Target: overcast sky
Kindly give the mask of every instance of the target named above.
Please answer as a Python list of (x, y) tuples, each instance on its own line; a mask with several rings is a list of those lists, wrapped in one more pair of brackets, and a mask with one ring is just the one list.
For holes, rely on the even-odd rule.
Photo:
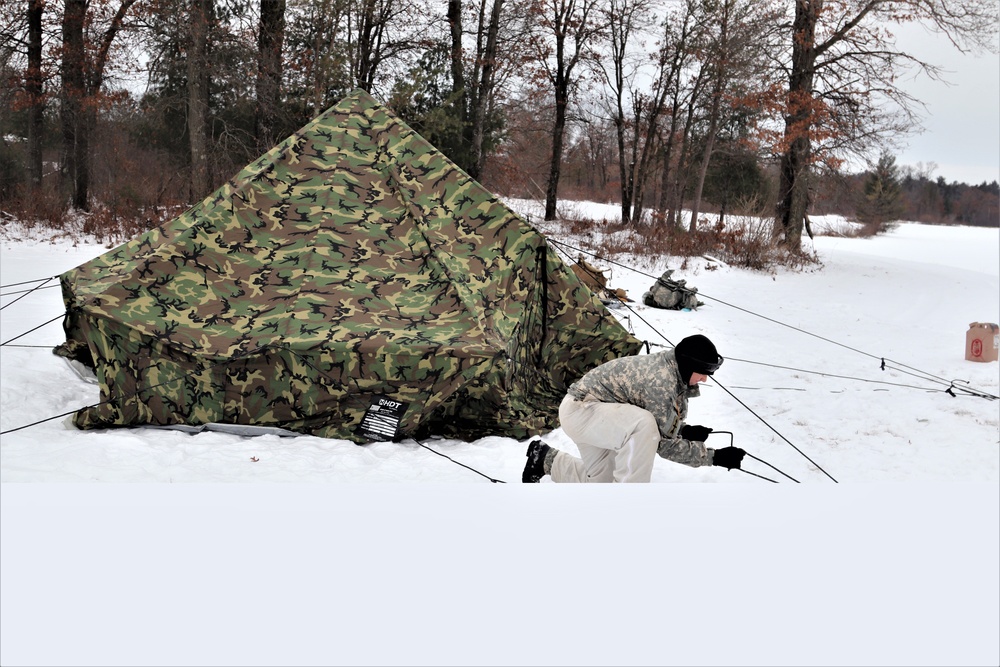
[(947, 180), (976, 184), (1000, 180), (1000, 56), (992, 53), (977, 57), (960, 54), (946, 39), (929, 33), (917, 26), (909, 26), (898, 34), (898, 45), (924, 60), (947, 70), (946, 78), (951, 85), (922, 77), (903, 85), (928, 108), (923, 112), (925, 132), (905, 140), (908, 146), (896, 153), (897, 165), (916, 166), (920, 163), (938, 165), (931, 178), (943, 177)]

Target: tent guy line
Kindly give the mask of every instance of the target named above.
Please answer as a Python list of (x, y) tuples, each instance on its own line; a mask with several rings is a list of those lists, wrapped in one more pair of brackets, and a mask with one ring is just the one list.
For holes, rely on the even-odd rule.
[(21, 338), (35, 331), (64, 317), (64, 313), (57, 316), (33, 328), (4, 342), (0, 343), (0, 347), (5, 346), (12, 342)]
[[(2, 306), (0, 306), (0, 311), (7, 307), (19, 301), (27, 296), (33, 292), (45, 286), (45, 282), (46, 283), (55, 278), (56, 277), (49, 277), (42, 282), (42, 284), (28, 290), (25, 290), (23, 294), (9, 303)], [(0, 295), (1, 296), (8, 296), (6, 295)]]
[[(296, 357), (322, 375), (327, 377), (335, 382), (329, 375), (316, 367), (301, 355), (291, 349), (286, 345), (280, 345), (271, 343), (244, 353), (240, 355), (221, 360), (206, 367), (202, 364), (197, 368), (189, 373), (166, 380), (156, 385), (139, 387), (131, 394), (131, 398), (137, 397), (141, 392), (146, 391), (162, 385), (169, 384), (182, 380), (186, 377), (205, 371), (212, 367), (225, 363), (229, 363), (245, 356), (256, 354), (264, 350), (264, 348), (282, 348)], [(731, 392), (713, 377), (713, 382), (719, 385), (722, 389), (762, 422), (770, 429), (817, 468), (825, 474), (832, 480), (836, 482), (836, 480), (820, 466), (797, 447), (782, 434)], [(89, 406), (61, 414), (18, 427), (6, 430), (0, 433), (2, 435), (20, 430), (49, 421), (73, 414), (83, 409), (94, 408), (110, 402), (106, 400)], [(445, 458), (450, 458), (445, 455), (435, 451), (414, 438), (414, 442), (420, 446), (425, 448)], [(17, 337), (18, 338), (58, 319), (63, 316), (59, 316)], [(669, 343), (669, 339), (652, 326), (650, 327)], [(475, 472), (488, 478), (493, 482), (499, 481), (471, 468)], [(459, 462), (449, 459), (458, 465), (469, 467)], [(637, 312), (636, 316), (642, 319)], [(11, 341), (3, 344), (5, 345)]]
[[(971, 395), (994, 400), (1000, 397), (978, 389), (955, 387), (954, 383), (961, 380), (949, 380), (889, 358), (872, 354), (809, 331), (706, 294), (698, 291), (698, 296), (703, 297), (770, 322), (818, 339), (879, 361), (881, 370), (891, 369), (917, 378), (939, 383), (946, 386), (945, 392), (949, 394), (951, 389), (959, 389)], [(554, 240), (548, 239), (557, 246), (562, 246), (589, 255), (593, 258), (631, 271), (655, 280), (657, 277), (623, 263), (603, 257), (593, 252)], [(658, 331), (623, 299), (619, 297), (620, 303), (672, 345), (671, 341)], [(562, 250), (563, 255), (569, 258), (569, 254)], [(896, 365), (887, 367), (887, 361)], [(682, 287), (681, 290), (690, 291)], [(762, 362), (747, 362), (751, 363), (764, 363)]]
[[(733, 357), (726, 357), (727, 361), (731, 361), (808, 374), (872, 384), (881, 384), (896, 387), (920, 390), (928, 393), (947, 392), (947, 389), (890, 382), (883, 380), (836, 374), (797, 367), (793, 367)], [(810, 391), (804, 388), (784, 387), (762, 387), (740, 386), (734, 388), (755, 390), (760, 389), (771, 389), (797, 391)], [(981, 398), (995, 399), (998, 397), (966, 388), (958, 388), (963, 390), (963, 394)], [(898, 370), (902, 373), (911, 375), (913, 374), (888, 365), (888, 370)], [(646, 343), (651, 346), (668, 347), (661, 344), (653, 343)], [(887, 389), (876, 389), (873, 391), (890, 391)], [(834, 393), (838, 393), (843, 390), (829, 390)]]
[[(59, 285), (45, 285), (29, 289), (25, 289), (12, 291), (0, 294), (0, 298), (11, 296), (15, 294), (23, 294), (32, 292), (38, 289), (49, 289), (59, 287)], [(0, 307), (0, 309), (7, 307), (5, 306)]]
[[(935, 387), (926, 387), (866, 378), (835, 374), (800, 368), (779, 365), (731, 357), (726, 357), (727, 361), (732, 361), (757, 365), (773, 368), (798, 372), (826, 377), (850, 380), (868, 383), (885, 385), (904, 388), (915, 389), (931, 393), (943, 391), (947, 394), (948, 390)], [(962, 387), (954, 387), (960, 390), (966, 395), (994, 400), (999, 397)], [(886, 366), (891, 370), (899, 370), (902, 374), (907, 371), (890, 366)], [(746, 389), (759, 389), (755, 387), (740, 387)], [(954, 382), (961, 381), (956, 379), (949, 388), (953, 387)]]
[(780, 438), (831, 480), (836, 483), (838, 481), (822, 467), (795, 445), (766, 420), (739, 398), (718, 380), (713, 376), (710, 381), (721, 388), (732, 398)]
[(487, 479), (493, 483), (506, 483), (504, 480), (496, 479), (466, 464), (460, 462), (444, 454), (433, 449), (417, 439), (411, 438), (412, 441), (419, 446), (460, 466), (466, 468)]
[(23, 281), (7, 284), (9, 285), (0, 285), (0, 289), (6, 289), (10, 287), (18, 286), (40, 282), (46, 282), (56, 276), (49, 276), (51, 277), (32, 280)]

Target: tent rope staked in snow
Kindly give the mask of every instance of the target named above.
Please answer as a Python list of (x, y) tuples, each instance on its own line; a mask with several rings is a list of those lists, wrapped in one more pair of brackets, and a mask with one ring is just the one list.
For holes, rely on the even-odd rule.
[[(556, 428), (558, 406), (567, 386), (589, 369), (615, 357), (635, 354), (641, 346), (549, 247), (543, 236), (367, 93), (358, 89), (247, 167), (217, 191), (175, 219), (61, 275), (67, 341), (55, 351), (95, 369), (103, 400), (74, 414), (78, 428), (226, 424), (263, 426), (359, 442), (439, 435), (467, 439), (496, 435), (521, 439)], [(380, 438), (362, 423), (384, 401), (393, 426)]]

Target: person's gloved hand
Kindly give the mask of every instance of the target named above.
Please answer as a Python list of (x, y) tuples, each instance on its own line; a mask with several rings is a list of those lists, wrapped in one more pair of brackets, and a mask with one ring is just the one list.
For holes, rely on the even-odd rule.
[(713, 430), (712, 428), (699, 425), (685, 425), (680, 429), (679, 433), (681, 437), (687, 440), (704, 442)]
[(746, 453), (743, 449), (733, 446), (729, 446), (721, 449), (715, 450), (713, 460), (713, 465), (727, 468), (728, 469), (740, 469), (741, 462)]

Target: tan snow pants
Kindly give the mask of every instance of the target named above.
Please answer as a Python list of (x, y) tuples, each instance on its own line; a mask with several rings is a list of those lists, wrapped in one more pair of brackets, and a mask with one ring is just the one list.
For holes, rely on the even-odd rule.
[(552, 462), (551, 474), (553, 482), (649, 482), (660, 438), (659, 430), (654, 416), (646, 410), (629, 404), (605, 403), (594, 401), (580, 401), (567, 394), (560, 406), (559, 415), (562, 429), (578, 445), (582, 459), (560, 451)]

